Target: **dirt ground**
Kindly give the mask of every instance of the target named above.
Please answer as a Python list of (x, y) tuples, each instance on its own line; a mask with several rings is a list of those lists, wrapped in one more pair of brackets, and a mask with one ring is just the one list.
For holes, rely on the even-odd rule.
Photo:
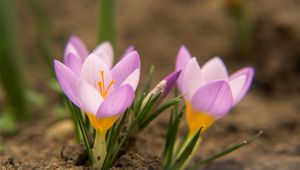
[[(242, 58), (236, 52), (235, 33), (231, 20), (225, 10), (225, 0), (204, 0), (200, 1), (190, 0), (175, 0), (155, 1), (151, 0), (135, 1), (120, 0), (117, 7), (117, 47), (120, 52), (130, 45), (134, 45), (141, 55), (142, 63), (142, 74), (146, 75), (151, 65), (156, 65), (156, 82), (174, 69), (175, 59), (179, 46), (184, 43), (201, 64), (214, 56), (220, 56), (228, 66), (231, 73), (237, 68), (248, 65), (254, 65), (256, 70), (254, 83), (249, 93), (243, 101), (231, 110), (230, 114), (217, 122), (206, 133), (196, 158), (200, 159), (225, 148), (252, 135), (260, 130), (264, 130), (264, 135), (253, 143), (208, 165), (203, 169), (212, 170), (238, 170), (243, 169), (260, 170), (264, 169), (289, 170), (295, 170), (300, 169), (300, 74), (300, 2), (293, 0), (269, 0), (265, 1), (255, 0), (247, 3), (250, 20), (255, 28), (253, 33), (254, 43), (250, 57)], [(0, 168), (5, 169), (88, 169), (85, 162), (86, 158), (83, 147), (76, 144), (71, 121), (67, 119), (58, 119), (50, 107), (36, 113), (37, 118), (30, 122), (21, 124), (18, 133), (9, 136), (0, 134), (0, 140), (5, 146), (4, 152), (0, 154)], [(49, 30), (51, 53), (54, 58), (61, 59), (64, 46), (69, 35), (73, 34), (80, 35), (90, 49), (96, 46), (97, 24), (96, 1), (90, 0), (83, 1), (77, 0), (46, 0), (45, 2), (50, 21)], [(161, 157), (169, 114), (167, 111), (142, 132), (132, 139), (125, 152), (119, 159), (113, 169), (160, 169), (162, 161)], [(24, 59), (26, 67), (30, 68), (27, 74), (29, 85), (37, 89), (48, 96), (50, 101), (55, 103), (57, 98), (45, 84), (50, 76), (44, 72), (45, 68), (36, 49), (35, 35), (36, 31), (33, 26), (32, 15), (24, 1), (18, 1), (18, 16), (22, 43), (26, 57)], [(186, 128), (183, 122), (181, 132)]]

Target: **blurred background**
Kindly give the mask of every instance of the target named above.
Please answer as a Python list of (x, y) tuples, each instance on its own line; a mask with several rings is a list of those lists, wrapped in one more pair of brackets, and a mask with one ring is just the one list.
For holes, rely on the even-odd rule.
[[(254, 66), (256, 71), (254, 83), (247, 97), (225, 118), (219, 121), (208, 131), (199, 153), (199, 158), (221, 150), (261, 129), (265, 132), (264, 136), (254, 143), (209, 165), (204, 169), (298, 169), (300, 165), (300, 77), (300, 2), (295, 0), (268, 0), (264, 1), (254, 0), (166, 0), (162, 1), (144, 0), (117, 0), (115, 4), (115, 37), (113, 38), (116, 51), (119, 57), (128, 46), (134, 45), (142, 59), (142, 75), (147, 75), (151, 65), (155, 65), (155, 83), (174, 70), (175, 60), (180, 45), (185, 45), (201, 64), (215, 56), (221, 56), (231, 73), (244, 66)], [(82, 154), (82, 148), (76, 148), (69, 111), (65, 109), (53, 71), (52, 59), (62, 60), (65, 45), (71, 35), (78, 35), (86, 44), (89, 50), (93, 50), (99, 42), (99, 30), (104, 27), (100, 20), (101, 7), (99, 1), (91, 0), (21, 0), (9, 1), (3, 0), (0, 4), (1, 17), (0, 24), (0, 56), (1, 85), (0, 92), (0, 166), (55, 168), (84, 168), (78, 155)], [(129, 160), (128, 167), (153, 165), (148, 161), (159, 164), (166, 130), (168, 116), (167, 112), (137, 137), (128, 150), (134, 156), (122, 158), (119, 164)], [(61, 149), (67, 145), (68, 157), (61, 156)], [(138, 164), (130, 164), (131, 159), (138, 159)]]

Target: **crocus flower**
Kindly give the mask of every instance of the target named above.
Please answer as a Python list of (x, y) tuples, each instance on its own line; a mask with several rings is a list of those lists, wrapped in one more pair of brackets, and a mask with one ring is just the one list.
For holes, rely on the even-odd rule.
[(177, 82), (180, 92), (185, 95), (186, 109), (186, 116), (191, 135), (197, 132), (199, 128), (203, 126), (203, 131), (213, 124), (214, 121), (226, 115), (232, 107), (236, 105), (246, 94), (251, 84), (253, 77), (254, 69), (250, 67), (246, 67), (241, 69), (229, 76), (226, 67), (220, 58), (216, 57), (211, 59), (204, 64), (201, 69), (195, 57), (192, 58), (190, 54), (186, 48), (182, 45), (177, 56), (176, 66), (176, 70), (182, 70), (182, 74), (178, 78)]
[(103, 44), (96, 48), (93, 53), (87, 56), (87, 52), (82, 43), (79, 43), (78, 39), (76, 38), (70, 40), (67, 46), (64, 64), (56, 60), (54, 62), (55, 72), (59, 83), (63, 91), (71, 101), (85, 112), (88, 116), (90, 121), (94, 128), (104, 133), (114, 124), (120, 114), (126, 110), (132, 103), (134, 98), (134, 93), (138, 85), (140, 74), (140, 59), (137, 51), (128, 52), (111, 70), (113, 57), (112, 50), (106, 50), (112, 48), (107, 44)]
[[(82, 65), (89, 54), (90, 53), (87, 49), (85, 45), (82, 41), (78, 36), (74, 35), (70, 37), (68, 42), (65, 48), (64, 55), (64, 64), (68, 67), (76, 73), (74, 74), (80, 74), (80, 72)], [(114, 51), (112, 45), (108, 42), (103, 42), (94, 49), (92, 53), (96, 55), (101, 57), (101, 58), (106, 64), (109, 69), (111, 69), (113, 64), (114, 56)], [(126, 50), (124, 54), (123, 53), (122, 58), (127, 54), (135, 50), (133, 46), (129, 46)]]

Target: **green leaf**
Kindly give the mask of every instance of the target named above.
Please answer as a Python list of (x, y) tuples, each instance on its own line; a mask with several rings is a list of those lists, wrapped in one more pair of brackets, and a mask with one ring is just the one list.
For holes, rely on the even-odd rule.
[(163, 155), (164, 161), (164, 169), (168, 169), (169, 165), (170, 166), (173, 156), (174, 145), (176, 140), (176, 137), (181, 119), (183, 114), (183, 109), (182, 111), (178, 113), (175, 108), (175, 105), (171, 112), (169, 122), (167, 134), (166, 138), (166, 142)]
[(170, 169), (175, 170), (180, 169), (184, 164), (189, 157), (193, 150), (195, 146), (199, 139), (200, 133), (203, 127), (201, 127), (191, 140), (188, 145), (184, 148), (183, 152), (181, 153), (180, 154), (173, 165), (172, 165)]
[(159, 115), (164, 111), (169, 108), (175, 105), (182, 100), (182, 96), (177, 96), (179, 97), (174, 98), (169, 101), (165, 103), (161, 106), (153, 113), (148, 116), (141, 124), (140, 129), (143, 129), (150, 123)]
[[(145, 119), (148, 114), (152, 109), (155, 103), (159, 98), (162, 93), (161, 91), (160, 93), (156, 94), (152, 95), (154, 94), (151, 94), (148, 100), (142, 109), (140, 113), (138, 113), (138, 115), (136, 119), (140, 122), (141, 122)], [(145, 100), (147, 100), (146, 97)]]
[(18, 34), (16, 18), (16, 12), (15, 8), (16, 1), (12, 0), (1, 0), (0, 3), (0, 65), (0, 81), (2, 85), (3, 89), (5, 93), (7, 103), (10, 114), (12, 114), (16, 120), (25, 120), (30, 118), (27, 106), (28, 106), (26, 98), (26, 86), (24, 74), (24, 71), (22, 67), (22, 58), (21, 49), (19, 45)]
[(81, 110), (70, 101), (68, 101), (69, 106), (72, 108), (72, 111), (71, 111), (79, 125), (82, 137), (83, 137), (83, 140), (86, 147), (90, 163), (92, 164), (93, 156), (92, 151), (88, 138), (88, 134), (86, 128), (85, 130), (84, 122), (81, 115)]
[(249, 144), (253, 141), (255, 140), (263, 134), (263, 131), (259, 131), (258, 133), (251, 137), (232, 146), (224, 150), (209, 157), (196, 163), (192, 166), (187, 169), (199, 169), (200, 167), (205, 165), (215, 160), (232, 152), (244, 146)]
[(99, 0), (99, 7), (98, 14), (99, 12), (98, 21), (98, 42), (100, 43), (106, 41), (107, 41), (111, 42), (114, 49), (116, 49), (115, 38), (116, 31), (115, 22), (116, 22), (115, 17), (116, 4), (115, 0)]
[(151, 65), (148, 76), (148, 78), (145, 84), (143, 89), (143, 93), (148, 94), (150, 90), (150, 86), (151, 87), (154, 76), (155, 66), (153, 65)]
[(124, 135), (119, 138), (119, 142), (120, 141), (112, 153), (108, 158), (107, 156), (107, 160), (110, 161), (106, 164), (107, 165), (103, 167), (103, 169), (107, 169), (112, 166), (115, 161), (116, 161), (117, 157), (119, 154), (123, 146), (128, 139), (131, 135), (133, 131), (137, 126), (137, 121), (134, 121), (130, 126), (124, 133)]

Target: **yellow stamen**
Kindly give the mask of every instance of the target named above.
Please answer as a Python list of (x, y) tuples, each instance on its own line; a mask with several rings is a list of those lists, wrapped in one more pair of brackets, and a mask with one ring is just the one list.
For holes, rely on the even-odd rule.
[(193, 135), (203, 126), (201, 133), (205, 132), (207, 128), (211, 126), (215, 120), (215, 118), (208, 114), (204, 112), (200, 112), (194, 111), (190, 103), (191, 102), (186, 102), (186, 115), (187, 123), (189, 127), (189, 135)]

